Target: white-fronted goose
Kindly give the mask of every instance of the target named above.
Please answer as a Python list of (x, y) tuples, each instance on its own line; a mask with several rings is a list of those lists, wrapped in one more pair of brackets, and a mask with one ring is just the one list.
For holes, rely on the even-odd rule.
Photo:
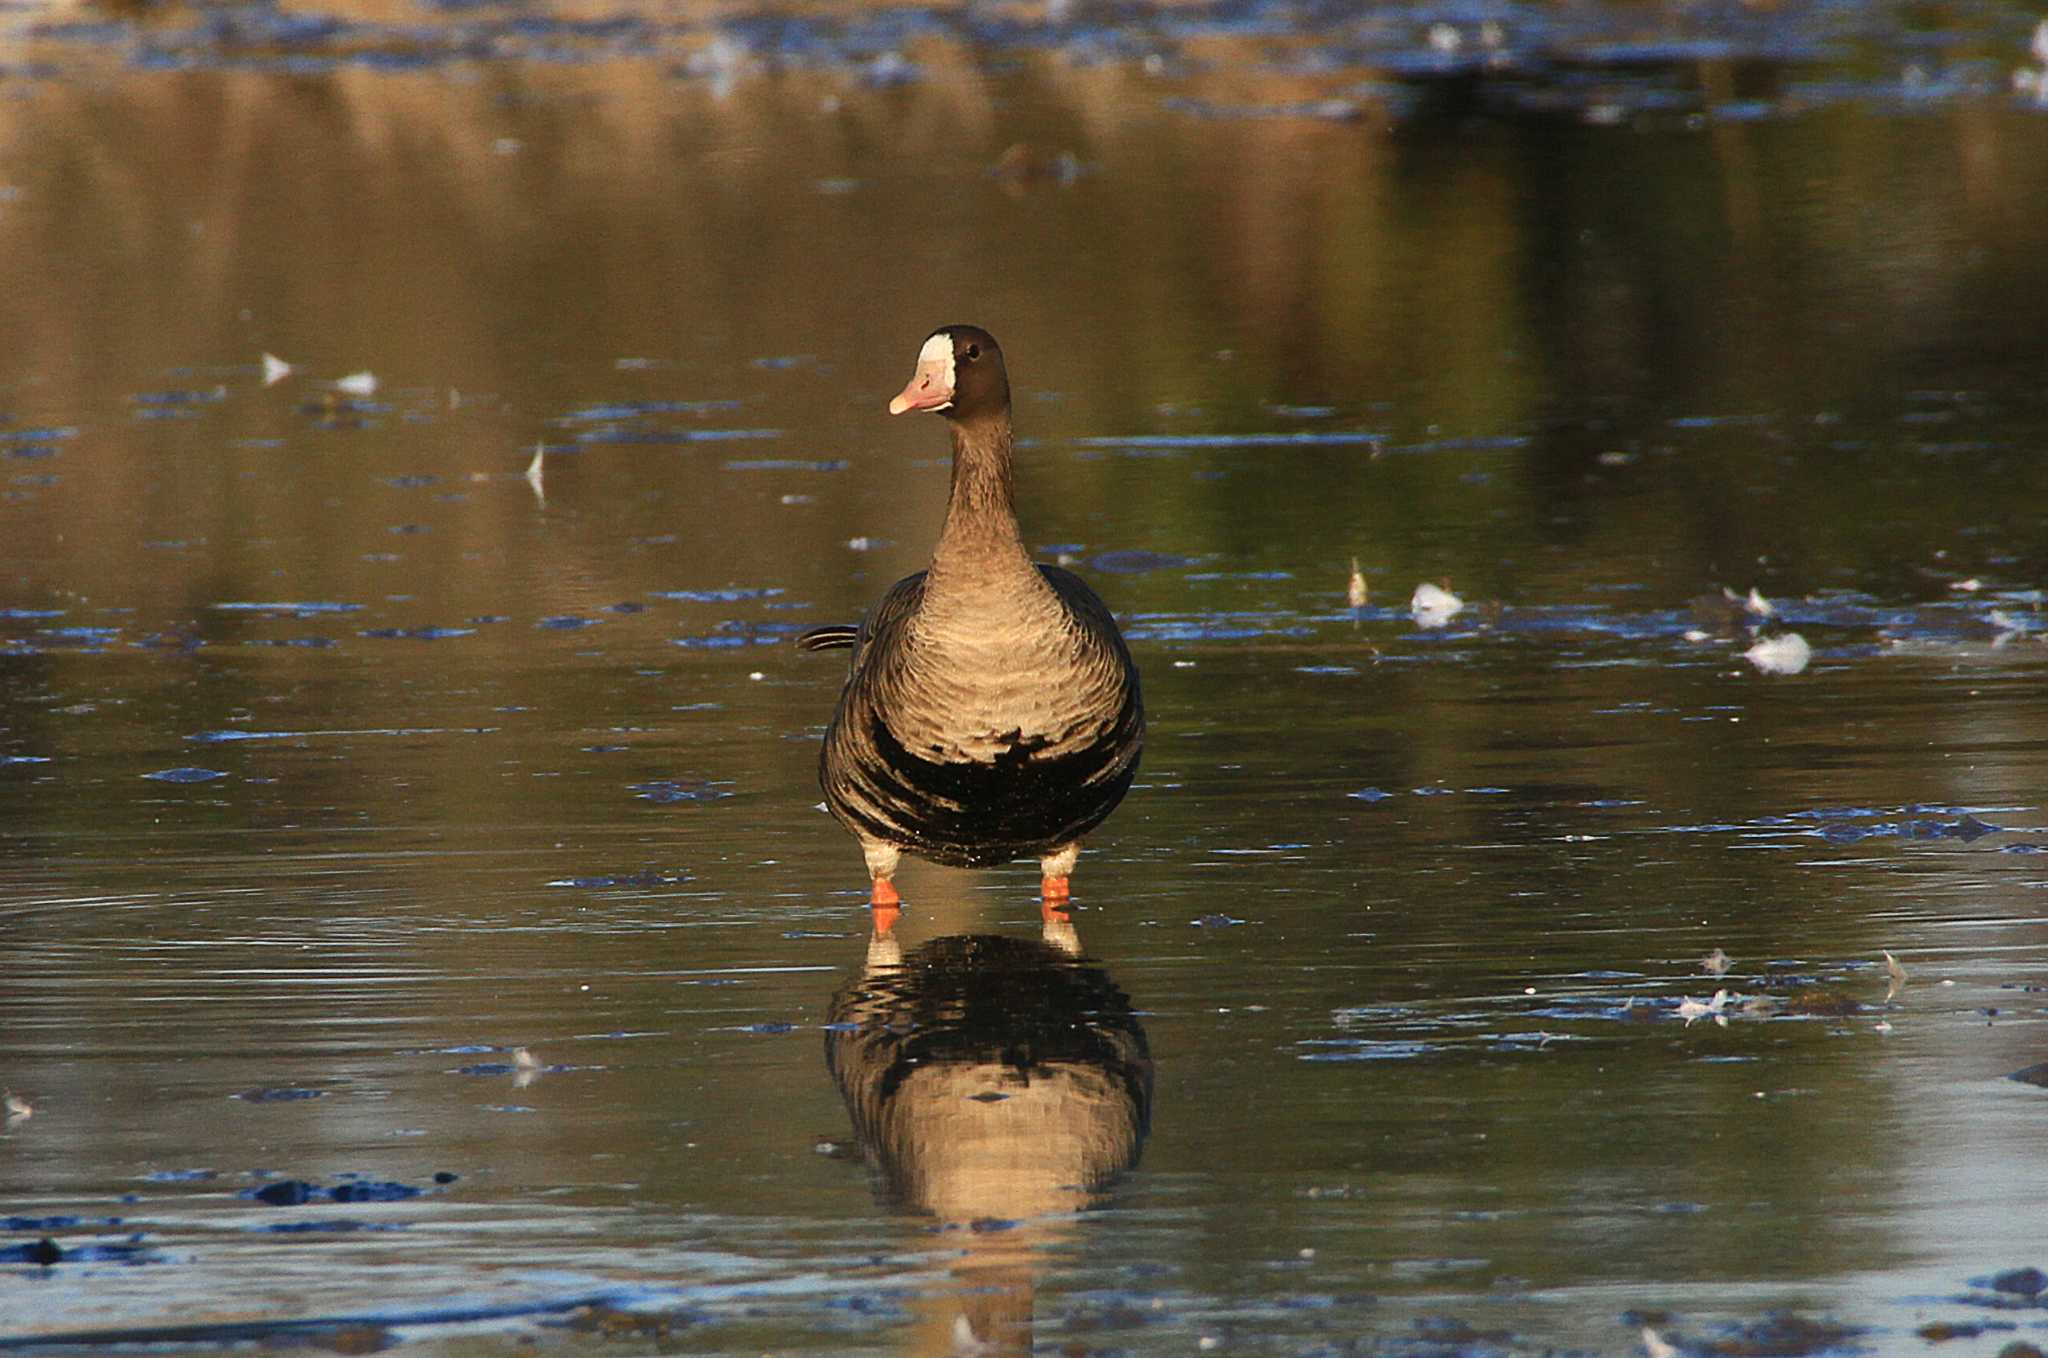
[(903, 852), (954, 866), (987, 866), (1024, 857), (1039, 858), (1046, 909), (1065, 902), (1081, 839), (1111, 813), (1127, 791), (1138, 763), (1144, 729), (1138, 675), (1109, 610), (1083, 580), (1061, 568), (1031, 562), (1014, 513), (1010, 391), (1002, 355), (992, 336), (973, 326), (947, 326), (923, 343), (911, 382), (889, 404), (891, 414), (928, 410), (947, 417), (954, 449), (947, 515), (929, 567), (894, 584), (856, 629), (819, 628), (800, 639), (809, 650), (851, 645), (850, 673), (823, 745), (819, 772), (828, 808), (860, 841), (872, 883), (871, 903), (883, 925), (900, 903), (891, 879)]

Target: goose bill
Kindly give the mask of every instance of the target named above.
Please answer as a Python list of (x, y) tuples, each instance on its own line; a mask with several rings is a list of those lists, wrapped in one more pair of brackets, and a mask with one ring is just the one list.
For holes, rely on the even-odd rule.
[(921, 359), (912, 378), (903, 390), (889, 402), (889, 414), (896, 415), (912, 411), (939, 411), (951, 406), (954, 394), (950, 352), (943, 361)]

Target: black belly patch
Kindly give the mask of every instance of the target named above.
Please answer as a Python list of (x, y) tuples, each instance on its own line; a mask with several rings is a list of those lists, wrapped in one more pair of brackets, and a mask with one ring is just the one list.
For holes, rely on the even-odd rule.
[(934, 760), (909, 752), (878, 717), (869, 720), (858, 765), (827, 781), (826, 790), (833, 809), (859, 831), (943, 864), (977, 867), (1038, 855), (1072, 841), (1101, 823), (1124, 796), (1136, 771), (1136, 751), (1123, 722), (1109, 739), (1065, 755), (1043, 756), (1051, 738), (1010, 732), (1007, 747), (991, 761)]

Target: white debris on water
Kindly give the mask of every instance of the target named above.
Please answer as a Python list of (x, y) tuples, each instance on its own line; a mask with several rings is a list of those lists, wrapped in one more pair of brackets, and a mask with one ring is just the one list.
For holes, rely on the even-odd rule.
[(956, 1355), (977, 1355), (996, 1351), (996, 1345), (978, 1337), (968, 1316), (963, 1313), (954, 1317), (951, 1333), (951, 1352)]
[(1688, 1027), (1699, 1018), (1711, 1017), (1716, 1024), (1723, 1027), (1727, 1026), (1726, 1008), (1732, 999), (1737, 998), (1725, 988), (1718, 990), (1710, 1000), (1703, 1001), (1690, 997), (1683, 997), (1677, 1008), (1677, 1015), (1683, 1019)]
[(1722, 949), (1718, 947), (1702, 959), (1702, 968), (1707, 974), (1717, 977), (1724, 976), (1732, 966), (1734, 960)]
[(1367, 583), (1357, 558), (1353, 557), (1351, 561), (1351, 569), (1347, 584), (1347, 605), (1354, 609), (1364, 608), (1368, 599)]
[(378, 388), (378, 379), (370, 370), (363, 370), (341, 378), (333, 384), (336, 389), (347, 395), (366, 398), (374, 396)]
[(1429, 582), (1423, 582), (1416, 587), (1410, 602), (1410, 610), (1416, 624), (1423, 628), (1440, 628), (1465, 607), (1464, 601), (1445, 587)]
[(2031, 624), (2026, 618), (2009, 613), (2001, 609), (1992, 609), (1986, 619), (1996, 630), (1993, 647), (2004, 647), (2017, 638), (2023, 637), (2031, 630)]
[(2020, 67), (2013, 72), (2012, 82), (2015, 92), (2048, 106), (2048, 18), (2038, 23), (2033, 32), (2030, 44), (2030, 54), (2038, 65)]
[(545, 442), (538, 442), (532, 457), (524, 473), (524, 478), (541, 504), (545, 505), (544, 471), (545, 451)]
[(1794, 631), (1757, 641), (1743, 654), (1760, 672), (1767, 674), (1795, 675), (1800, 673), (1809, 665), (1813, 650), (1803, 637)]
[(261, 354), (261, 362), (264, 386), (269, 387), (289, 376), (295, 371), (292, 364), (268, 352)]

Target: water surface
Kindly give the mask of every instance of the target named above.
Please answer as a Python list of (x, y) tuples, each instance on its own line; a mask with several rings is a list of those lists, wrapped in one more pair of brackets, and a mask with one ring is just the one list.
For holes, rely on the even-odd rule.
[[(1671, 19), (1616, 10), (1321, 16), (1253, 5), (1133, 11), (612, 11), (490, 6), (14, 10), (0, 121), (0, 1020), (0, 1341), (782, 1352), (1641, 1352), (1643, 1326), (1695, 1352), (1928, 1351), (1927, 1326), (2040, 1347), (2040, 1085), (2048, 962), (2048, 654), (2042, 218), (2048, 128), (2027, 89), (2032, 16), (1992, 9), (1931, 29), (1892, 9)], [(975, 874), (908, 866), (896, 937), (871, 939), (858, 853), (817, 805), (815, 753), (842, 671), (788, 638), (858, 611), (928, 551), (946, 488), (941, 427), (881, 413), (930, 328), (961, 319), (1001, 335), (1019, 393), (1021, 512), (1033, 547), (1083, 573), (1117, 611), (1143, 671), (1151, 732), (1139, 785), (1083, 857), (1071, 931), (1043, 928), (1031, 864)], [(1465, 605), (1429, 628), (1410, 599), (1428, 581)]]

